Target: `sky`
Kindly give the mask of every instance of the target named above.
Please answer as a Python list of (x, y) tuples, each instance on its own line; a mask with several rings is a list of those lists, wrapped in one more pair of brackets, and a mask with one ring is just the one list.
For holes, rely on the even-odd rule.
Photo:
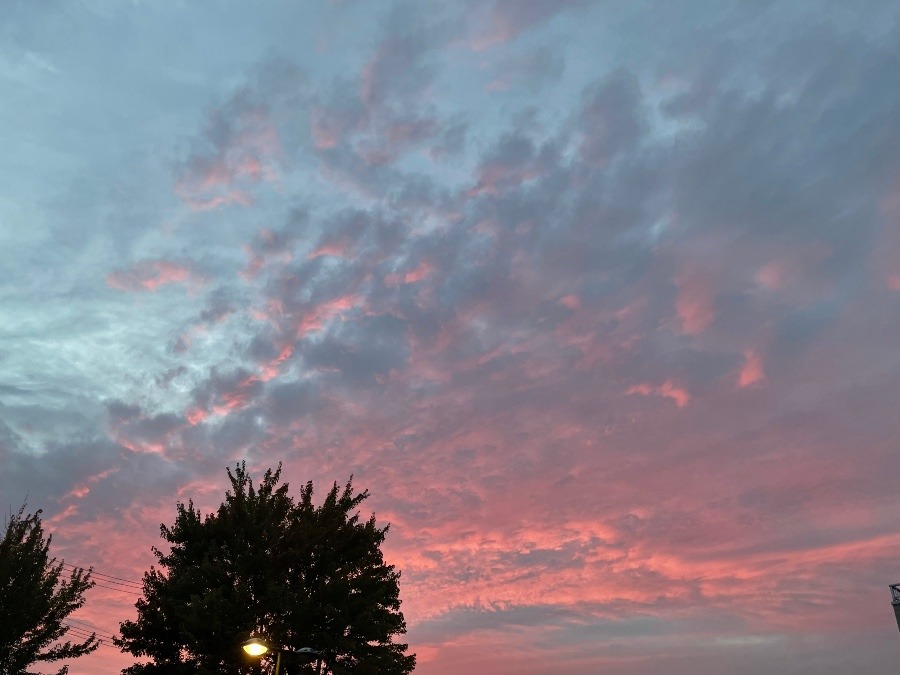
[[(254, 476), (281, 462), (292, 486), (353, 482), (372, 493), (364, 508), (389, 530), (384, 556), (402, 571), (401, 596), (418, 673), (807, 674), (883, 673), (897, 667), (900, 643), (886, 585), (900, 580), (900, 395), (900, 6), (887, 0), (682, 0), (440, 0), (422, 1), (5, 0), (0, 12), (0, 508), (41, 507), (56, 555), (109, 577), (138, 581), (181, 499), (211, 511), (225, 498), (227, 467), (244, 460)], [(92, 590), (74, 619), (107, 635), (133, 616), (136, 596), (107, 583)], [(71, 664), (71, 675), (114, 673), (134, 661), (109, 645)]]

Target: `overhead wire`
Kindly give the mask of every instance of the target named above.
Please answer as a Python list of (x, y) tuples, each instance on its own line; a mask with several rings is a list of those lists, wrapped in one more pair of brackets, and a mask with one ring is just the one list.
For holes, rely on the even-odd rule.
[[(139, 582), (112, 575), (106, 574), (93, 570), (89, 567), (81, 567), (62, 561), (63, 568), (69, 571), (80, 570), (90, 571), (93, 587), (138, 596), (143, 595), (143, 584)], [(93, 635), (101, 646), (113, 646), (113, 639), (117, 637), (115, 633), (97, 628), (85, 621), (67, 617), (62, 622), (71, 636), (79, 640), (87, 640)]]
[[(68, 617), (63, 622), (74, 628), (95, 632), (99, 635), (102, 634), (110, 638), (115, 637), (114, 634), (95, 627), (91, 624), (85, 621)], [(77, 624), (79, 625), (72, 625)]]
[[(91, 571), (91, 576), (98, 578), (106, 583), (118, 585), (129, 586), (139, 589), (143, 589), (143, 583), (102, 573), (95, 571)], [(63, 566), (69, 570), (82, 569), (86, 570), (90, 568), (81, 568), (69, 563), (63, 562)]]
[(72, 637), (82, 641), (93, 637), (97, 640), (99, 644), (112, 646), (115, 636), (107, 632), (95, 629), (83, 628), (70, 623), (64, 619), (63, 624), (67, 630), (67, 638), (70, 633)]
[[(78, 641), (84, 641), (91, 638), (92, 634), (88, 632), (81, 632), (70, 627), (69, 628), (65, 636), (59, 639), (64, 640), (73, 638)], [(93, 636), (99, 643), (112, 642), (111, 638), (107, 638), (94, 634)]]
[(65, 617), (64, 621), (83, 625), (92, 629), (96, 628), (89, 622), (84, 620), (71, 617)]
[[(107, 639), (101, 639), (97, 638), (97, 644), (99, 648), (116, 648), (112, 641)], [(91, 636), (81, 635), (75, 634), (70, 637), (76, 638), (77, 641), (83, 642), (87, 640)]]
[(93, 635), (99, 639), (102, 637), (94, 631), (89, 631), (86, 629), (80, 629), (74, 626), (67, 624), (63, 624), (66, 628), (66, 634), (71, 633), (74, 637), (84, 638), (89, 637)]
[[(91, 581), (94, 587), (125, 593), (137, 596), (143, 595), (143, 585), (137, 582), (92, 571), (91, 574)], [(86, 570), (90, 568), (84, 568), (63, 562), (63, 568), (70, 571), (78, 569)]]
[(104, 585), (96, 582), (92, 582), (94, 583), (93, 588), (100, 588), (108, 590), (115, 591), (128, 594), (139, 597), (142, 596), (142, 592), (122, 587), (117, 587)]
[(99, 635), (110, 638), (115, 637), (115, 634), (109, 631), (104, 630), (91, 625), (85, 622), (69, 618), (63, 619), (63, 623), (73, 629), (91, 633), (96, 633)]

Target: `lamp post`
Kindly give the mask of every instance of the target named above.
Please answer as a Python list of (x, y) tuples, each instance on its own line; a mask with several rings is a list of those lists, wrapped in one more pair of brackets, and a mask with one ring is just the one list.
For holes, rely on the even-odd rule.
[(317, 675), (321, 675), (322, 659), (321, 653), (309, 647), (305, 647), (298, 650), (294, 650), (283, 648), (274, 648), (270, 643), (263, 639), (257, 637), (253, 637), (242, 644), (243, 651), (249, 655), (255, 657), (260, 657), (270, 652), (274, 652), (276, 656), (276, 662), (275, 675), (280, 675), (281, 659), (282, 653), (301, 655), (316, 658), (316, 671)]

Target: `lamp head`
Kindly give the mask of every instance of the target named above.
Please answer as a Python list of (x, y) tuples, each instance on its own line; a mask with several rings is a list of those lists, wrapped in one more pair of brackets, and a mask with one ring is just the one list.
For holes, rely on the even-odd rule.
[(262, 656), (272, 649), (265, 641), (257, 637), (253, 637), (243, 643), (242, 648), (249, 656)]

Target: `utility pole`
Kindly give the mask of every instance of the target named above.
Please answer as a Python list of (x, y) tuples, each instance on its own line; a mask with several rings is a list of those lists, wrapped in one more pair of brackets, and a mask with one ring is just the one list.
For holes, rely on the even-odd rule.
[(891, 593), (891, 603), (893, 607), (899, 630), (900, 628), (900, 583), (889, 585)]

